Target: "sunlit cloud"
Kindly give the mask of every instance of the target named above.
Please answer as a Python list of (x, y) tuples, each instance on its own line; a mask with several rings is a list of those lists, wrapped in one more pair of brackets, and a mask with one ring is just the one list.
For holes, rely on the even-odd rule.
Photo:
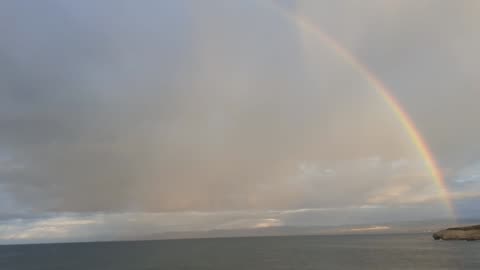
[(383, 231), (391, 229), (389, 226), (371, 226), (373, 227), (357, 228), (353, 228), (349, 230), (352, 232), (364, 232), (379, 231)]

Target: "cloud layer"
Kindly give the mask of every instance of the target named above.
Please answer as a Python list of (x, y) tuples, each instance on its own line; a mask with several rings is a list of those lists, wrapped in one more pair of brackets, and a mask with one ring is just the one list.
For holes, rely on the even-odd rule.
[[(233, 3), (181, 1), (155, 2), (105, 1), (60, 2), (51, 0), (43, 3), (7, 1), (0, 4), (0, 25), (16, 25), (1, 28), (0, 69), (0, 217), (14, 223), (12, 217), (32, 218), (49, 213), (74, 213), (84, 215), (128, 213), (213, 213), (225, 211), (264, 211), (253, 218), (240, 215), (228, 221), (209, 221), (208, 227), (242, 224), (248, 227), (286, 224), (286, 220), (266, 214), (270, 211), (286, 211), (302, 209), (349, 209), (369, 205), (385, 207), (442, 206), (441, 198), (421, 159), (395, 117), (362, 77), (326, 46), (304, 33), (269, 4), (252, 0)], [(288, 10), (303, 14), (350, 49), (388, 84), (415, 120), (447, 173), (447, 179), (460, 199), (476, 176), (467, 170), (455, 183), (455, 175), (480, 157), (479, 138), (480, 128), (474, 121), (480, 110), (475, 101), (479, 98), (476, 55), (480, 37), (473, 28), (479, 17), (472, 1), (423, 1), (420, 5), (412, 1), (361, 1), (353, 11), (349, 3), (286, 1)], [(11, 235), (34, 235), (38, 228), (51, 228), (41, 220), (23, 225), (33, 227)], [(185, 224), (198, 224), (190, 220)]]

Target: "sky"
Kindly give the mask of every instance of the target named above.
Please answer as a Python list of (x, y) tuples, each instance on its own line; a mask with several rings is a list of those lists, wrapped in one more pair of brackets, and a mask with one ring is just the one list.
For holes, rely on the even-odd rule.
[(422, 0), (274, 1), (261, 0), (83, 1), (6, 1), (0, 2), (0, 231), (0, 243), (56, 241), (92, 241), (102, 239), (134, 239), (165, 232), (225, 229), (242, 229), (278, 226), (328, 226), (445, 218), (451, 218), (445, 206), (445, 200), (400, 121), (363, 75), (314, 34), (301, 28), (292, 18), (300, 16), (338, 42), (386, 84), (423, 135), (442, 171), (458, 218), (480, 218), (480, 128), (477, 117), (480, 113), (479, 68), (480, 31), (475, 30), (480, 21), (480, 3), (476, 1)]

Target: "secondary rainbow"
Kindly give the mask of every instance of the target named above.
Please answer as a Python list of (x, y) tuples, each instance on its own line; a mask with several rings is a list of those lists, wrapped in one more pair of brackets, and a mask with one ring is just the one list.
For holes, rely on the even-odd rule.
[(396, 99), (384, 83), (373, 74), (367, 66), (363, 64), (347, 49), (339, 44), (339, 42), (311, 23), (304, 17), (297, 14), (290, 13), (277, 6), (281, 13), (293, 21), (298, 27), (315, 35), (322, 42), (329, 47), (355, 70), (361, 74), (372, 87), (383, 99), (398, 119), (405, 130), (411, 141), (423, 159), (431, 177), (433, 178), (451, 218), (455, 218), (454, 206), (441, 170), (427, 144), (411, 118)]

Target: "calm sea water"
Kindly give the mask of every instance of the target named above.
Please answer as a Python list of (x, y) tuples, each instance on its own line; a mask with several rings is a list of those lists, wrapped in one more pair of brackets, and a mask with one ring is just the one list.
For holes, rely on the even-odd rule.
[(15, 246), (0, 246), (0, 270), (54, 270), (58, 269), (73, 270), (117, 270), (136, 269), (145, 270), (164, 269), (168, 270), (185, 269), (218, 269), (227, 270), (246, 269), (250, 270), (261, 269), (294, 269), (298, 270), (309, 269), (480, 269), (480, 242), (463, 242), (433, 241), (429, 235), (381, 235), (377, 236), (311, 236), (244, 238), (156, 241), (136, 242), (31, 245)]

